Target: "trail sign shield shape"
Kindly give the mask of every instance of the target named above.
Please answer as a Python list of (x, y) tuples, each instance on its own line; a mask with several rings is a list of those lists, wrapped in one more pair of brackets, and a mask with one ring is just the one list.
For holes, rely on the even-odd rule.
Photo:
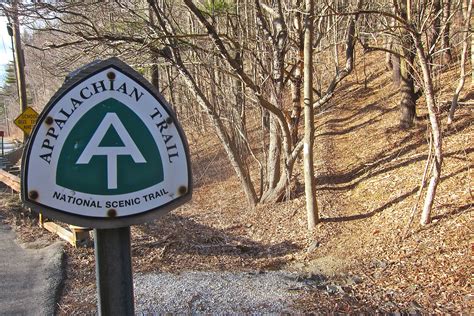
[(74, 76), (66, 81), (42, 112), (27, 144), (24, 154), (22, 170), (22, 200), (28, 206), (43, 213), (48, 217), (76, 225), (98, 228), (108, 228), (123, 227), (153, 219), (190, 200), (192, 192), (192, 182), (188, 147), (184, 133), (170, 107), (161, 95), (142, 77), (128, 66), (116, 58), (111, 58), (76, 71)]

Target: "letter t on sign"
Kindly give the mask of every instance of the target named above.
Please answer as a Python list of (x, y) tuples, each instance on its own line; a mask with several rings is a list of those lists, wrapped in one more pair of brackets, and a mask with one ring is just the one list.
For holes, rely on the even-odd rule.
[[(117, 156), (122, 155), (130, 155), (135, 163), (147, 163), (140, 151), (122, 123), (116, 113), (107, 113), (95, 132), (77, 161), (76, 164), (88, 164), (93, 156), (107, 156), (107, 177), (108, 189), (117, 189)], [(110, 147), (101, 147), (99, 146), (102, 140), (105, 136), (110, 127), (113, 127), (119, 136), (124, 146)]]

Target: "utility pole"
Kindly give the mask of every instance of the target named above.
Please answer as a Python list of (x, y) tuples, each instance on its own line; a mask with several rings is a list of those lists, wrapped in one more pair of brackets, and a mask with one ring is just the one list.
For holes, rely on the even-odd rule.
[[(18, 0), (12, 0), (12, 25), (9, 29), (10, 36), (12, 36), (13, 42), (14, 55), (16, 75), (18, 92), (20, 108), (20, 113), (23, 113), (27, 107), (27, 100), (25, 79), (24, 68), (24, 56), (22, 47), (21, 42), (21, 37), (19, 24), (18, 13)], [(23, 140), (26, 141), (26, 133)]]

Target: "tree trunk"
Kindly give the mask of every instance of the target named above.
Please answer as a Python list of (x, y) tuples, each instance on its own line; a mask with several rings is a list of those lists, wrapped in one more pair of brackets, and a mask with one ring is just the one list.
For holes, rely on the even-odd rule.
[[(231, 110), (232, 112), (233, 133), (232, 138), (241, 157), (241, 159), (245, 159), (248, 154), (248, 150), (245, 141), (247, 136), (245, 126), (245, 108), (243, 86), (242, 82), (237, 78), (232, 78), (233, 92), (235, 96), (235, 104), (233, 105)], [(243, 67), (242, 56), (240, 52), (236, 52), (235, 60)]]
[(443, 64), (447, 64), (451, 63), (452, 59), (452, 53), (450, 41), (450, 29), (451, 21), (450, 23), (451, 5), (451, 0), (443, 0), (442, 26), (444, 26), (442, 30), (441, 45), (443, 52), (442, 57), (443, 55)]
[(395, 55), (390, 54), (391, 58), (392, 74), (392, 78), (393, 82), (396, 87), (400, 87), (401, 83), (401, 76), (400, 61), (400, 57)]
[(427, 105), (433, 140), (434, 154), (434, 158), (432, 166), (432, 172), (425, 199), (420, 224), (425, 226), (431, 222), (431, 212), (438, 184), (440, 179), (442, 162), (443, 158), (442, 153), (442, 139), (438, 119), (436, 113), (436, 105), (434, 97), (434, 90), (430, 71), (427, 58), (424, 50), (422, 46), (421, 40), (418, 36), (413, 36), (419, 61), (422, 69), (423, 81), (425, 96)]
[(298, 41), (297, 44), (296, 61), (294, 77), (292, 80), (292, 102), (293, 106), (290, 119), (290, 129), (292, 141), (293, 144), (296, 144), (298, 140), (298, 128), (300, 120), (302, 110), (301, 105), (301, 90), (302, 78), (301, 78), (303, 71), (302, 72), (303, 64), (303, 35), (301, 18), (301, 14), (297, 13), (294, 20), (296, 36)]
[[(298, 128), (301, 116), (301, 75), (300, 66), (298, 65), (295, 71), (294, 79), (292, 81), (292, 103), (293, 105), (290, 120), (290, 124), (289, 126), (291, 134), (292, 142), (293, 144), (297, 143), (298, 139)], [(297, 62), (300, 63), (300, 61)]]
[[(469, 36), (473, 34), (469, 32), (469, 28), (472, 12), (472, 1), (469, 1), (469, 3), (465, 19), (465, 24), (463, 38), (463, 43), (461, 55), (460, 70), (461, 70), (459, 83), (454, 93), (448, 116), (447, 125), (451, 124), (454, 118), (455, 111), (458, 105), (458, 99), (461, 92), (464, 86), (466, 74), (466, 61), (468, 53), (468, 44)], [(472, 37), (471, 39), (471, 48), (472, 46)], [(471, 59), (472, 57), (472, 51), (471, 53)]]
[[(266, 198), (276, 186), (280, 179), (281, 173), (281, 141), (279, 123), (277, 119), (274, 115), (270, 115), (269, 144), (267, 166), (267, 179), (266, 184), (268, 193), (264, 194), (262, 199), (266, 202), (267, 198)], [(274, 47), (273, 60), (273, 78), (272, 82), (273, 84), (271, 98), (271, 102), (281, 110), (282, 106), (283, 72), (283, 52)], [(281, 30), (281, 26), (277, 28)]]
[(305, 0), (305, 7), (306, 11), (305, 18), (304, 49), (304, 119), (305, 123), (304, 136), (304, 146), (303, 150), (304, 156), (304, 168), (305, 190), (307, 218), (308, 230), (313, 231), (319, 219), (318, 216), (318, 212), (317, 203), (315, 195), (315, 184), (313, 160), (314, 127), (313, 100), (313, 91), (312, 87), (313, 83), (312, 46), (313, 30), (313, 0)]
[[(272, 86), (271, 101), (281, 112), (282, 108), (284, 82), (283, 84), (284, 66), (284, 62), (286, 51), (287, 31), (281, 7), (281, 3), (278, 0), (274, 9), (275, 14), (272, 19), (273, 28), (272, 41), (273, 57)], [(274, 202), (281, 197), (281, 192), (274, 192), (282, 177), (281, 159), (282, 143), (280, 124), (276, 115), (270, 115), (269, 148), (267, 164), (267, 172), (266, 191), (262, 196), (261, 202)]]
[(262, 200), (267, 201), (266, 196), (275, 188), (277, 184), (280, 179), (281, 167), (280, 169), (281, 151), (281, 142), (280, 131), (278, 122), (274, 116), (270, 115), (269, 143), (267, 165), (267, 189), (268, 193), (263, 195)]
[[(394, 37), (389, 35), (384, 37), (384, 47), (388, 50), (385, 54), (385, 62), (387, 70), (394, 70), (394, 64), (393, 64), (395, 56), (389, 51), (393, 50), (394, 46)], [(393, 29), (396, 25), (396, 21), (397, 20), (393, 19), (390, 22), (390, 28)], [(398, 85), (399, 87), (399, 76), (398, 74), (398, 79), (396, 82), (394, 76), (394, 81), (397, 87)], [(395, 11), (395, 8), (392, 9)]]
[(157, 58), (154, 56), (153, 55), (152, 59), (151, 74), (151, 83), (159, 92), (160, 87), (159, 86), (159, 70), (157, 62)]
[(175, 97), (173, 86), (173, 81), (171, 77), (172, 73), (172, 71), (171, 66), (166, 66), (166, 72), (168, 88), (169, 93), (169, 97), (170, 103), (174, 110), (177, 116), (178, 114), (179, 116), (179, 112), (182, 112), (174, 108), (178, 103), (176, 102)]
[[(416, 97), (414, 85), (414, 78), (412, 65), (413, 65), (415, 58), (415, 49), (414, 41), (406, 29), (402, 26), (401, 43), (401, 51), (403, 56), (400, 60), (400, 72), (401, 76), (400, 89), (400, 127), (404, 129), (410, 128), (413, 125), (416, 114)], [(402, 0), (400, 8), (401, 17), (409, 23), (411, 19), (411, 5), (409, 0)]]
[(411, 67), (407, 65), (407, 61), (401, 58), (400, 62), (401, 66), (400, 97), (400, 127), (404, 129), (410, 128), (413, 124), (416, 114), (416, 95), (414, 89), (414, 81), (412, 76)]
[(428, 35), (427, 46), (428, 50), (427, 55), (428, 65), (431, 69), (433, 61), (433, 55), (436, 50), (435, 48), (440, 32), (440, 25), (441, 21), (440, 19), (442, 6), (441, 5), (441, 0), (434, 0), (432, 6), (431, 13), (434, 17), (433, 16), (433, 21), (431, 27), (428, 31)]

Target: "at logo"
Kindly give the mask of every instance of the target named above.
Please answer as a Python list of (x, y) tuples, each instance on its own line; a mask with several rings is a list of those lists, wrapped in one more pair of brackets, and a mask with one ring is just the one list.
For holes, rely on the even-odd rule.
[(101, 195), (115, 195), (138, 191), (157, 184), (163, 181), (163, 169), (162, 160), (158, 149), (149, 130), (138, 116), (126, 106), (115, 99), (110, 98), (98, 104), (86, 113), (77, 123), (67, 137), (60, 154), (56, 172), (56, 183), (71, 190), (85, 193)]

